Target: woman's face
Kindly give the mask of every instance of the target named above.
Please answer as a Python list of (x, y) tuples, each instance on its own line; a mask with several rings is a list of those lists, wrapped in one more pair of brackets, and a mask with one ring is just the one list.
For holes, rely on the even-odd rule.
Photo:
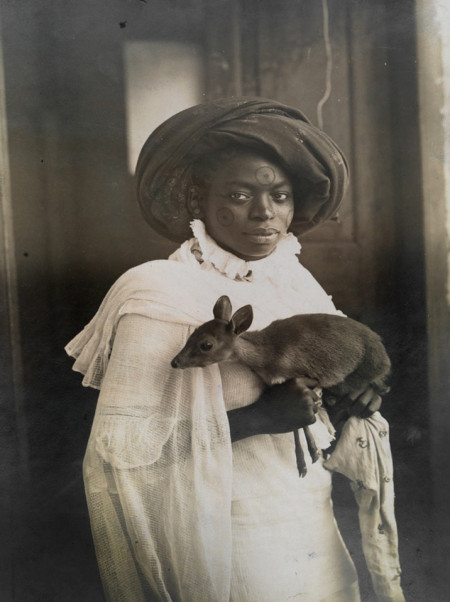
[(214, 172), (207, 190), (200, 192), (199, 205), (202, 218), (209, 234), (219, 245), (245, 260), (256, 260), (265, 257), (271, 253), (286, 233), (292, 221), (294, 210), (293, 190), (288, 176), (279, 166), (264, 158), (250, 152), (235, 157)]

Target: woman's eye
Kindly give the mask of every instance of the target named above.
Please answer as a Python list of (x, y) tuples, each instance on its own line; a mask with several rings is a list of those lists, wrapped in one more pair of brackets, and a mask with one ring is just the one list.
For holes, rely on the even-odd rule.
[(273, 197), (275, 201), (281, 202), (286, 200), (289, 198), (289, 194), (284, 192), (276, 192), (278, 193), (273, 193), (272, 197)]
[(204, 351), (208, 351), (213, 347), (212, 343), (208, 342), (204, 342), (200, 344), (200, 349)]
[(235, 200), (246, 200), (250, 198), (249, 195), (242, 192), (234, 192), (230, 194), (230, 197)]

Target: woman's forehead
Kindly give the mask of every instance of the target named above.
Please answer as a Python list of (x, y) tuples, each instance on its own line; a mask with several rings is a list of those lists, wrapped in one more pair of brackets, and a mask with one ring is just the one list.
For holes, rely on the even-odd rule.
[(213, 174), (212, 181), (218, 183), (228, 183), (232, 184), (249, 183), (255, 183), (263, 186), (267, 186), (280, 183), (291, 184), (291, 179), (284, 169), (274, 161), (256, 153), (249, 152), (243, 153), (224, 162), (216, 168)]

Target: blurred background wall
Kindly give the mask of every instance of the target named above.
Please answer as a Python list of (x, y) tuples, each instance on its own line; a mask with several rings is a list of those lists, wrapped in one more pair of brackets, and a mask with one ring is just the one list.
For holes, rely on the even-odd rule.
[[(166, 256), (177, 246), (159, 237), (141, 220), (135, 201), (133, 171), (139, 148), (154, 127), (175, 112), (203, 100), (232, 95), (261, 95), (301, 108), (314, 123), (324, 128), (348, 154), (353, 180), (338, 219), (303, 237), (302, 260), (348, 315), (366, 322), (382, 334), (394, 364), (391, 392), (382, 409), (392, 423), (392, 438), (397, 464), (397, 509), (406, 588), (413, 601), (438, 583), (438, 576), (429, 576), (433, 562), (431, 542), (447, 545), (448, 519), (444, 517), (450, 484), (441, 482), (448, 394), (444, 384), (448, 319), (445, 208), (443, 109), (438, 2), (403, 0), (137, 0), (64, 1), (4, 0), (0, 11), (4, 77), (3, 140), (2, 327), (4, 332), (2, 396), (4, 401), (2, 474), (7, 486), (0, 498), (4, 519), (1, 534), (6, 544), (2, 556), (0, 589), (4, 600), (102, 600), (82, 489), (81, 462), (95, 408), (96, 392), (83, 389), (62, 347), (90, 320), (107, 289), (122, 272), (139, 263)], [(441, 158), (427, 187), (430, 156)], [(364, 599), (370, 600), (370, 586), (363, 580)], [(348, 500), (342, 492), (341, 504), (344, 516)], [(361, 554), (352, 540), (349, 545), (356, 557)]]

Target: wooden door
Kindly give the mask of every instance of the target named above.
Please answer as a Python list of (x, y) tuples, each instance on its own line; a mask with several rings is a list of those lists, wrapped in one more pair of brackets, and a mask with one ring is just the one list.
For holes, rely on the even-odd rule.
[(368, 324), (383, 336), (394, 365), (392, 383), (394, 405), (387, 404), (386, 413), (390, 418), (404, 423), (404, 413), (409, 424), (426, 424), (426, 412), (425, 327), (423, 244), (416, 81), (414, 6), (409, 0), (393, 3), (383, 0), (324, 0), (320, 2), (301, 0), (222, 0), (207, 13), (207, 80), (209, 96), (256, 95), (275, 99), (303, 110), (313, 123), (322, 127), (343, 149), (350, 163), (351, 182), (337, 221), (331, 221), (302, 237), (301, 259), (345, 313)]
[(254, 95), (275, 99), (303, 110), (313, 123), (322, 127), (341, 146), (348, 158), (351, 169), (351, 184), (336, 221), (331, 221), (303, 237), (302, 261), (317, 277), (334, 298), (337, 305), (354, 317), (376, 322), (378, 300), (377, 281), (381, 269), (386, 272), (385, 258), (392, 254), (392, 183), (389, 178), (391, 157), (390, 150), (388, 88), (389, 83), (385, 65), (387, 58), (383, 7), (378, 3), (369, 11), (367, 5), (331, 0), (326, 3), (297, 0), (280, 0), (275, 3), (265, 0), (232, 0), (211, 8), (208, 17), (209, 96)]

